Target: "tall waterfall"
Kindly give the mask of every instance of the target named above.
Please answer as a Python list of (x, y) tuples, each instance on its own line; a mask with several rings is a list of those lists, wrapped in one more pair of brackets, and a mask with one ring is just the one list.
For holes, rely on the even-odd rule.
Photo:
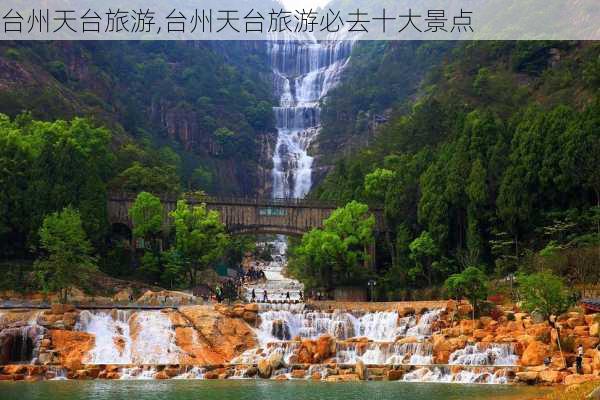
[(308, 155), (309, 147), (319, 133), (320, 125), (320, 102), (337, 82), (350, 57), (352, 41), (329, 41), (323, 42), (290, 40), (268, 42), (274, 76), (274, 87), (280, 104), (274, 110), (278, 134), (276, 146), (273, 156), (273, 169), (272, 173), (274, 198), (302, 198), (310, 191), (312, 184), (313, 157)]

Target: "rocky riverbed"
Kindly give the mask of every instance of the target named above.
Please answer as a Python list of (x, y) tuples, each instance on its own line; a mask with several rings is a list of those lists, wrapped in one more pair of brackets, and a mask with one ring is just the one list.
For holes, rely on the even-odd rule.
[[(441, 308), (430, 309), (419, 304), (391, 303), (387, 311), (364, 311), (360, 305), (349, 309), (320, 310), (300, 305), (265, 305), (251, 304), (183, 306), (159, 310), (83, 310), (67, 305), (54, 305), (48, 310), (5, 310), (0, 312), (0, 380), (91, 379), (229, 379), (248, 378), (286, 380), (294, 379), (334, 381), (381, 380), (396, 380), (428, 382), (477, 383), (575, 384), (600, 379), (599, 326), (597, 315), (572, 312), (557, 317), (555, 330), (545, 321), (538, 321), (528, 314), (499, 308), (494, 317), (470, 320), (471, 306), (450, 301)], [(584, 348), (583, 375), (574, 370), (575, 351), (580, 344)], [(562, 349), (557, 346), (558, 335), (561, 339)]]

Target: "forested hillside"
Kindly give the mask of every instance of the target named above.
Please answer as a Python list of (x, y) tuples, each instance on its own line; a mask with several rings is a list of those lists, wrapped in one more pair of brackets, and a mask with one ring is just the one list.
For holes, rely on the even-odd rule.
[(351, 152), (369, 143), (378, 127), (389, 119), (392, 113), (404, 110), (417, 95), (423, 80), (429, 71), (447, 58), (451, 50), (456, 44), (452, 42), (429, 42), (407, 41), (390, 42), (382, 41), (355, 42), (349, 64), (342, 74), (339, 84), (331, 90), (323, 104), (321, 115), (322, 121), (322, 128), (315, 151), (320, 167), (315, 180), (320, 181), (331, 168), (336, 155), (340, 155), (340, 151)]
[[(345, 202), (353, 199), (384, 204), (389, 233), (378, 244), (380, 291), (390, 298), (407, 297), (405, 289), (439, 284), (450, 274), (470, 265), (482, 266), (491, 275), (501, 277), (518, 269), (538, 269), (560, 265), (563, 270), (558, 272), (577, 282), (596, 282), (600, 268), (598, 245), (600, 227), (600, 47), (594, 42), (474, 42), (457, 44), (446, 62), (430, 69), (416, 99), (408, 105), (387, 101), (392, 107), (390, 120), (378, 128), (369, 146), (349, 156), (338, 158), (334, 170), (314, 192), (315, 197)], [(372, 93), (391, 93), (390, 84), (360, 78), (368, 74), (355, 71), (346, 86), (365, 87)], [(366, 134), (364, 126), (350, 120), (348, 131)], [(402, 60), (384, 67), (393, 71)]]
[(177, 195), (185, 191), (203, 190), (211, 194), (254, 195), (265, 186), (264, 182), (270, 175), (270, 158), (265, 155), (273, 129), (270, 72), (263, 43), (120, 42), (1, 42), (0, 47), (0, 219), (0, 256), (4, 277), (1, 286), (26, 288), (32, 259), (39, 254), (39, 230), (45, 217), (71, 206), (80, 214), (83, 227), (99, 259), (102, 270), (121, 276), (137, 271), (128, 248), (122, 246), (122, 233), (112, 231), (106, 215), (106, 200), (109, 192), (127, 192), (135, 194), (146, 191), (159, 195)]
[[(273, 129), (270, 68), (267, 61), (264, 43), (235, 43), (227, 45), (205, 42), (3, 42), (0, 46), (0, 112), (13, 117), (23, 112), (31, 112), (34, 119), (49, 120), (87, 117), (108, 128), (113, 134), (112, 149), (125, 164), (118, 164), (113, 169), (118, 175), (111, 185), (115, 190), (136, 190), (169, 191), (200, 188), (215, 193), (252, 194), (263, 185), (266, 166), (261, 158)], [(162, 149), (173, 154), (165, 166), (149, 153)]]

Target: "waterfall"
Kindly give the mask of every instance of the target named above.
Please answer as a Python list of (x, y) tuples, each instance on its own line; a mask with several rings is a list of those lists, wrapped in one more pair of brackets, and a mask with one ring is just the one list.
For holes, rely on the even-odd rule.
[(38, 357), (42, 340), (47, 329), (37, 323), (38, 318), (42, 311), (33, 311), (26, 321), (11, 325), (4, 312), (0, 314), (0, 363), (19, 363), (28, 364), (35, 363)]
[(417, 324), (407, 329), (406, 336), (425, 337), (431, 336), (433, 332), (433, 324), (437, 321), (444, 310), (442, 309), (436, 309), (425, 312), (420, 318)]
[(481, 366), (485, 365), (504, 366), (511, 366), (516, 365), (518, 361), (518, 357), (515, 353), (514, 345), (512, 343), (498, 344), (493, 343), (487, 344), (483, 343), (479, 343), (474, 345), (467, 345), (465, 348), (457, 350), (450, 355), (449, 360), (449, 364), (460, 365), (472, 365)]
[(344, 340), (361, 337), (371, 341), (382, 342), (394, 342), (398, 337), (413, 336), (424, 337), (432, 334), (432, 326), (441, 314), (441, 310), (432, 310), (422, 315), (417, 324), (414, 316), (401, 318), (396, 311), (382, 312), (368, 312), (356, 317), (353, 313), (336, 310), (332, 312), (306, 311), (301, 312), (269, 308), (259, 313), (261, 323), (257, 329), (257, 335), (261, 344), (265, 345), (271, 342), (290, 340), (297, 337), (304, 339), (315, 339), (323, 335), (329, 335), (339, 340)]
[(94, 312), (82, 311), (76, 329), (90, 333), (95, 336), (95, 346), (88, 354), (87, 362), (91, 364), (175, 364), (179, 362), (179, 355), (181, 351), (175, 342), (175, 333), (168, 315), (159, 311), (146, 311), (134, 312), (119, 310), (115, 310), (111, 312), (105, 311)]
[(303, 198), (310, 191), (312, 184), (313, 157), (308, 155), (309, 148), (320, 131), (320, 102), (337, 82), (349, 59), (352, 46), (352, 41), (324, 41), (280, 40), (269, 42), (269, 50), (274, 78), (275, 95), (279, 100), (279, 105), (274, 110), (278, 135), (273, 158), (273, 169), (272, 174), (274, 198)]
[(399, 365), (403, 364), (410, 365), (425, 365), (432, 364), (433, 360), (432, 346), (428, 343), (407, 343), (403, 344), (386, 342), (371, 342), (365, 346), (360, 343), (338, 343), (336, 351), (336, 362), (343, 364), (356, 364), (359, 360), (366, 364), (371, 364), (382, 365), (386, 364), (391, 365)]
[(80, 313), (79, 321), (76, 329), (95, 335), (95, 343), (94, 347), (88, 354), (87, 362), (91, 364), (131, 364), (133, 361), (131, 352), (132, 344), (129, 321), (131, 313), (120, 310), (115, 310), (115, 312), (101, 312), (93, 313), (87, 310)]
[(504, 370), (495, 370), (492, 368), (482, 368), (466, 370), (461, 370), (453, 373), (448, 367), (423, 367), (410, 372), (404, 375), (403, 380), (407, 382), (424, 382), (447, 383), (478, 384), (502, 384), (509, 383)]

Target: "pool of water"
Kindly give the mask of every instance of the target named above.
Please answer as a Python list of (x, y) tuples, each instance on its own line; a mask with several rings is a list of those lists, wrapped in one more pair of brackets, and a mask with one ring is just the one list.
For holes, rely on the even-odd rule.
[(457, 400), (475, 399), (496, 400), (523, 400), (532, 399), (546, 393), (548, 389), (506, 385), (474, 385), (386, 382), (333, 383), (313, 382), (233, 381), (99, 381), (46, 381), (37, 383), (15, 382), (0, 382), (0, 400), (111, 400), (115, 399), (146, 400), (170, 399), (175, 400), (311, 400), (319, 399), (338, 400)]

